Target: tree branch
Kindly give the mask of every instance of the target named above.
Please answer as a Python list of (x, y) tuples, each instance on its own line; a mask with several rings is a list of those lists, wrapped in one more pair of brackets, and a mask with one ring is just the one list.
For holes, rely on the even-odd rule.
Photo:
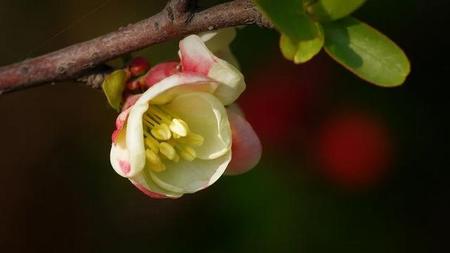
[(161, 12), (137, 23), (120, 28), (116, 31), (85, 42), (79, 43), (51, 53), (0, 68), (0, 94), (39, 85), (44, 83), (74, 79), (85, 81), (91, 86), (98, 86), (103, 79), (104, 68), (98, 72), (95, 68), (104, 62), (130, 52), (180, 36), (210, 30), (240, 25), (251, 24), (267, 27), (271, 27), (270, 23), (262, 17), (250, 0), (237, 0), (221, 4), (199, 12), (193, 12), (192, 5), (196, 1), (182, 0), (171, 0)]

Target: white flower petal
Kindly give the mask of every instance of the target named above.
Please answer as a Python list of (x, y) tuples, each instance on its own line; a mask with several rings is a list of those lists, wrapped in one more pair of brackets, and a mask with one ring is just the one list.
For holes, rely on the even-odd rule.
[(118, 174), (124, 177), (128, 177), (127, 176), (131, 171), (131, 166), (129, 162), (129, 155), (125, 140), (126, 126), (125, 126), (120, 129), (119, 129), (116, 137), (115, 142), (113, 142), (110, 153), (110, 161), (113, 168)]
[(190, 35), (180, 41), (179, 46), (180, 48), (179, 55), (181, 59), (182, 71), (187, 72), (199, 73), (200, 74), (207, 75), (212, 65), (216, 62), (216, 58), (197, 35)]
[(217, 62), (212, 66), (207, 76), (222, 83), (216, 90), (214, 94), (221, 100), (224, 105), (228, 105), (233, 103), (241, 94), (245, 90), (246, 86), (242, 73), (235, 67), (231, 64), (221, 59), (217, 58)]
[(195, 35), (191, 35), (180, 41), (180, 54), (183, 71), (199, 73), (204, 74), (213, 79), (221, 83), (221, 84), (216, 91), (215, 94), (224, 105), (230, 104), (236, 100), (246, 87), (243, 75), (238, 69), (231, 64), (219, 58), (212, 54), (200, 38)]
[(225, 29), (221, 29), (214, 31), (206, 32), (199, 35), (201, 39), (212, 53), (215, 54), (219, 51), (223, 50), (229, 47), (229, 46), (236, 36), (236, 32), (235, 28), (223, 28)]
[(142, 170), (145, 165), (145, 152), (143, 134), (143, 127), (142, 120), (143, 114), (147, 111), (150, 101), (158, 97), (159, 97), (159, 101), (168, 101), (181, 92), (185, 92), (194, 90), (204, 90), (213, 91), (218, 84), (203, 76), (183, 73), (178, 73), (164, 79), (153, 86), (142, 95), (131, 109), (128, 118), (128, 126), (126, 132), (126, 144), (128, 148), (130, 156), (129, 159), (131, 170), (127, 177), (132, 177)]
[(234, 66), (236, 69), (240, 70), (240, 66), (238, 61), (237, 59), (230, 49), (231, 48), (225, 48), (225, 49), (215, 52), (215, 55), (220, 58)]
[(192, 132), (201, 135), (204, 139), (203, 145), (195, 148), (198, 157), (202, 159), (214, 159), (226, 153), (231, 147), (231, 131), (226, 110), (219, 100), (214, 96), (207, 93), (199, 92), (194, 92), (181, 95), (177, 97), (170, 103), (166, 105), (167, 109), (186, 122)]
[(142, 95), (135, 104), (148, 104), (148, 102), (157, 103), (153, 101), (156, 99), (160, 101), (158, 104), (166, 103), (179, 93), (177, 90), (180, 89), (180, 92), (197, 91), (213, 91), (217, 88), (218, 84), (213, 80), (203, 75), (192, 73), (177, 73), (166, 78), (155, 84), (145, 92)]
[(153, 181), (163, 189), (170, 191), (174, 191), (180, 194), (185, 193), (193, 193), (203, 189), (213, 184), (224, 172), (231, 159), (231, 150), (217, 159), (209, 160), (196, 159), (192, 161), (181, 160), (177, 163), (170, 161), (165, 162), (167, 168), (165, 171), (157, 173), (153, 172), (150, 172)]
[(143, 171), (139, 173), (135, 176), (132, 178), (130, 178), (130, 181), (140, 190), (151, 197), (156, 198), (166, 197), (171, 198), (178, 198), (182, 196), (184, 194), (180, 193), (176, 193), (162, 188), (153, 182), (151, 178), (148, 170), (143, 170)]
[(228, 62), (234, 66), (238, 69), (240, 69), (239, 64), (236, 58), (230, 49), (231, 42), (235, 39), (236, 35), (236, 29), (231, 27), (230, 28), (226, 28), (214, 31), (208, 32), (203, 33), (199, 35), (200, 37), (207, 47), (215, 56)]

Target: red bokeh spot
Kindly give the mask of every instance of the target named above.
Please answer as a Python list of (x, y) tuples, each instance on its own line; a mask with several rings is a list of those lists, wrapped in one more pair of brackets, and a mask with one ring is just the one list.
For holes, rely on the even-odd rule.
[(316, 103), (320, 103), (321, 88), (327, 77), (327, 66), (320, 61), (316, 61), (299, 66), (282, 59), (274, 59), (266, 66), (261, 68), (247, 79), (248, 88), (241, 96), (238, 102), (245, 113), (246, 118), (251, 124), (262, 141), (264, 148), (273, 148), (282, 151), (282, 149), (292, 149), (293, 145), (298, 142), (298, 138), (304, 128), (305, 117), (312, 111)]
[(382, 122), (367, 114), (353, 112), (351, 113), (344, 113), (336, 115), (327, 121), (320, 130), (317, 140), (317, 158), (324, 176), (333, 182), (346, 188), (359, 189), (371, 186), (380, 181), (384, 173), (391, 163), (392, 157), (392, 142), (389, 136), (386, 128)]

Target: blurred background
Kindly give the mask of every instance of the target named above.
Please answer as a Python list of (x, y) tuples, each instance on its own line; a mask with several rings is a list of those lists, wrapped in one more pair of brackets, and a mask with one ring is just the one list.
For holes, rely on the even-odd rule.
[[(354, 15), (385, 33), (404, 49), (412, 61), (412, 73), (403, 87), (391, 89), (379, 88), (360, 80), (335, 63), (324, 53), (304, 65), (295, 65), (283, 59), (278, 49), (278, 36), (275, 32), (252, 26), (239, 29), (237, 38), (232, 44), (249, 87), (239, 101), (245, 113), (263, 142), (264, 152), (260, 165), (245, 175), (221, 178), (216, 184), (203, 191), (174, 200), (154, 200), (147, 197), (114, 172), (109, 163), (110, 138), (116, 114), (108, 105), (102, 93), (79, 84), (69, 82), (41, 87), (0, 96), (0, 252), (169, 252), (444, 252), (448, 249), (449, 205), (448, 93), (444, 92), (448, 82), (445, 75), (450, 71), (448, 45), (442, 26), (449, 24), (448, 1), (370, 0)], [(12, 63), (92, 38), (145, 18), (161, 9), (166, 1), (72, 0), (0, 0), (0, 66)], [(176, 58), (177, 39), (139, 52), (153, 63)], [(199, 1), (202, 8), (220, 1)]]

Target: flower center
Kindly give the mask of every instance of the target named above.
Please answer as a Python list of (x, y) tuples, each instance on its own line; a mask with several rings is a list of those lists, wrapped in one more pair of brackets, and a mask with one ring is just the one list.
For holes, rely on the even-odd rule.
[(189, 161), (194, 160), (197, 156), (194, 147), (202, 146), (204, 139), (202, 136), (191, 131), (187, 123), (174, 115), (162, 106), (154, 105), (150, 105), (148, 111), (143, 115), (144, 133), (144, 143), (145, 147), (146, 161), (151, 169), (156, 172), (164, 171), (166, 167), (163, 161), (166, 159), (171, 161), (178, 162), (180, 158)]

